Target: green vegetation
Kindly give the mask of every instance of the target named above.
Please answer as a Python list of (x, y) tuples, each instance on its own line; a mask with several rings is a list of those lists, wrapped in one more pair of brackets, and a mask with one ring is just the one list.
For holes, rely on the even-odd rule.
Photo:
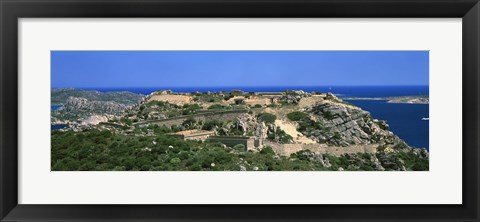
[(268, 113), (259, 113), (257, 116), (259, 120), (264, 122), (266, 123), (270, 123), (270, 124), (274, 123), (277, 118), (275, 115)]
[(194, 95), (193, 101), (204, 102), (209, 102), (213, 103), (216, 102), (220, 102), (222, 99), (222, 97), (217, 94), (216, 94), (199, 93), (195, 94)]
[(292, 143), (293, 139), (293, 137), (288, 134), (279, 127), (278, 126), (274, 133), (272, 132), (268, 133), (267, 136), (268, 139), (276, 142), (284, 144), (288, 143)]
[(199, 105), (195, 103), (196, 104), (184, 104), (182, 108), (182, 115), (186, 115), (195, 114), (197, 111), (202, 109), (202, 106)]
[(287, 114), (287, 118), (291, 120), (292, 121), (298, 121), (302, 120), (306, 118), (308, 118), (308, 114), (305, 113), (300, 111), (295, 111)]
[(222, 121), (216, 120), (209, 120), (211, 121), (207, 121), (203, 124), (202, 129), (205, 130), (211, 130), (217, 127), (222, 127), (224, 123)]
[(240, 90), (232, 90), (230, 93), (231, 95), (236, 96), (240, 96), (244, 95), (244, 92)]
[(149, 102), (145, 104), (140, 106), (139, 110), (140, 111), (136, 114), (143, 119), (147, 119), (148, 118), (148, 114), (154, 111), (158, 112), (159, 111), (166, 114), (166, 116), (170, 118), (183, 115), (188, 115), (195, 114), (200, 110), (204, 108), (198, 104), (195, 103), (191, 104), (185, 104), (181, 106), (164, 101), (149, 101)]
[[(268, 147), (257, 153), (245, 152), (244, 146), (236, 146), (235, 149), (224, 148), (218, 143), (206, 143), (194, 141), (185, 141), (179, 138), (167, 135), (166, 132), (172, 132), (167, 128), (154, 125), (145, 128), (137, 128), (140, 132), (144, 132), (148, 129), (154, 129), (155, 136), (139, 136), (116, 134), (109, 131), (92, 130), (83, 132), (63, 131), (52, 131), (52, 153), (51, 166), (53, 171), (109, 171), (113, 170), (130, 171), (149, 171), (192, 170), (252, 170), (257, 169), (262, 171), (271, 170), (279, 171), (284, 170), (337, 170), (341, 167), (345, 170), (375, 170), (374, 157), (378, 158), (386, 170), (400, 170), (402, 165), (408, 170), (428, 170), (428, 158), (419, 156), (412, 151), (391, 153), (380, 152), (375, 155), (364, 153), (360, 154), (337, 156), (324, 154), (323, 158), (329, 160), (331, 167), (326, 167), (309, 151), (300, 151), (288, 157), (278, 156)], [(236, 149), (244, 151), (239, 153)]]
[(232, 107), (228, 105), (214, 104), (208, 107), (209, 110), (228, 110), (232, 109)]
[(133, 121), (128, 118), (124, 117), (119, 120), (123, 123), (124, 123), (129, 126), (133, 124)]
[(115, 134), (108, 131), (91, 130), (85, 132), (77, 133), (70, 131), (52, 131), (52, 153), (51, 166), (53, 171), (108, 171), (112, 170), (139, 171), (201, 170), (239, 170), (243, 169), (248, 170), (294, 170), (326, 170), (318, 164), (299, 160), (291, 160), (287, 157), (277, 157), (271, 149), (265, 149), (261, 152), (256, 153), (248, 152), (236, 152), (232, 149), (222, 147), (217, 143), (205, 143), (193, 141), (187, 141), (161, 133), (151, 136), (140, 137), (136, 136)]
[(194, 118), (190, 117), (186, 119), (185, 119), (182, 124), (183, 128), (186, 129), (190, 130), (192, 129), (196, 129), (197, 123), (197, 122)]
[[(280, 144), (293, 143), (293, 138), (279, 127), (274, 128), (277, 115), (261, 111), (264, 106), (259, 104), (252, 106), (238, 101), (227, 104), (223, 101), (238, 96), (248, 97), (253, 95), (238, 91), (215, 93), (203, 93), (195, 92), (191, 94), (195, 102), (179, 105), (163, 101), (154, 101), (142, 102), (130, 107), (110, 101), (86, 101), (82, 99), (71, 99), (62, 109), (52, 112), (52, 121), (56, 122), (66, 117), (78, 122), (82, 121), (83, 117), (95, 114), (109, 114), (107, 122), (89, 126), (71, 124), (71, 128), (51, 131), (51, 169), (55, 171), (148, 171), (191, 170), (219, 170), (223, 171), (238, 170), (346, 170), (350, 171), (389, 170), (429, 170), (428, 152), (410, 148), (406, 143), (374, 133), (369, 127), (372, 120), (369, 114), (362, 116), (367, 128), (363, 130), (370, 136), (369, 142), (380, 144), (376, 154), (367, 153), (347, 154), (339, 156), (317, 154), (304, 149), (288, 157), (277, 155), (270, 146), (258, 151), (247, 151), (245, 145), (240, 144), (230, 148), (220, 143), (185, 140), (171, 133), (193, 129), (214, 130), (218, 136), (244, 136), (255, 137), (260, 132), (267, 135), (267, 143), (276, 149), (282, 149)], [(298, 124), (297, 130), (307, 137), (314, 138), (317, 143), (337, 146), (348, 146), (359, 141), (342, 131), (345, 127), (328, 122), (337, 118), (344, 119), (342, 110), (328, 102), (314, 107), (288, 113), (285, 117)], [(274, 107), (282, 117), (289, 110), (299, 110), (298, 104), (282, 103), (278, 105), (272, 104), (267, 107)], [(166, 123), (169, 127), (155, 125), (163, 122), (146, 120), (158, 120), (182, 116)], [(387, 125), (383, 122), (373, 121), (385, 130)], [(54, 92), (62, 96), (69, 91), (64, 89)], [(251, 119), (256, 118), (261, 124), (261, 128)], [(95, 98), (95, 93), (89, 93), (90, 98)], [(356, 127), (351, 132), (364, 129)], [(225, 110), (234, 110), (231, 112), (220, 112)], [(220, 113), (219, 117), (211, 113)], [(338, 100), (339, 103), (349, 104)], [(203, 113), (207, 115), (194, 115)], [(83, 103), (82, 107), (76, 106)]]
[(165, 101), (150, 101), (144, 105), (148, 106), (146, 107), (150, 107), (154, 106), (170, 108), (170, 106), (175, 106), (173, 107), (177, 108), (179, 107), (173, 104), (171, 104)]
[(234, 97), (234, 95), (230, 93), (229, 93), (225, 94), (225, 95), (223, 99), (226, 101)]
[(245, 145), (241, 144), (238, 144), (234, 146), (233, 149), (241, 151), (245, 151), (246, 149)]
[(104, 93), (92, 90), (78, 90), (71, 88), (62, 88), (58, 89), (52, 89), (51, 94), (51, 104), (64, 104), (69, 97), (76, 97), (85, 98), (91, 101), (110, 101), (118, 103), (123, 104), (129, 105), (137, 103), (142, 99), (143, 95), (129, 92), (106, 92)]
[(335, 116), (331, 111), (327, 110), (326, 109), (323, 113), (323, 115), (327, 120), (331, 120), (335, 118)]
[(408, 151), (406, 152), (399, 152), (392, 154), (393, 158), (395, 162), (396, 163), (400, 162), (400, 159), (403, 163), (402, 164), (408, 169), (406, 170), (420, 171), (424, 171), (429, 169), (429, 159), (427, 158), (420, 158), (412, 151)]

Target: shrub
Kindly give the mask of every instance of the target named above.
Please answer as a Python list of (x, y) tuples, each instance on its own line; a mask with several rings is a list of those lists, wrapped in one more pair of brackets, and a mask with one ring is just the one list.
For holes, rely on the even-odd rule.
[(287, 114), (287, 118), (293, 121), (298, 121), (303, 119), (307, 117), (308, 115), (306, 113), (298, 111), (295, 111)]
[(122, 119), (121, 117), (121, 122), (125, 123), (125, 124), (130, 126), (130, 124), (131, 126), (133, 122), (131, 122), (133, 121), (127, 118), (123, 117)]
[(274, 155), (275, 153), (271, 147), (269, 146), (266, 147), (259, 152), (262, 154), (269, 154)]
[(406, 143), (405, 142), (401, 142), (397, 144), (394, 146), (394, 149), (403, 149), (408, 147)]
[(239, 90), (233, 90), (229, 93), (234, 96), (239, 96), (244, 94), (243, 91)]
[(184, 127), (181, 125), (173, 125), (172, 124), (171, 129), (173, 132), (178, 132), (184, 130)]
[(169, 103), (164, 101), (148, 101), (150, 102), (146, 103), (146, 106), (156, 106), (154, 105), (161, 107), (169, 105)]
[(210, 106), (206, 109), (213, 110), (217, 110), (228, 109), (232, 108), (230, 106), (226, 106), (219, 104), (214, 104)]
[(254, 108), (262, 108), (262, 105), (261, 104), (257, 104), (252, 107)]
[(154, 132), (155, 134), (166, 133), (171, 133), (172, 131), (172, 130), (164, 125), (163, 125), (159, 127), (157, 125), (154, 125), (158, 127), (156, 127), (154, 128)]
[(333, 137), (332, 138), (336, 140), (340, 140), (342, 138), (339, 132), (335, 132)]
[(229, 93), (230, 94), (226, 94), (224, 97), (224, 101), (225, 99), (226, 101), (234, 97), (234, 95), (233, 95)]
[(211, 130), (216, 127), (220, 127), (223, 126), (223, 122), (218, 120), (212, 120), (205, 122), (205, 123), (202, 127), (203, 130)]
[(288, 134), (279, 127), (278, 126), (276, 131), (277, 137), (279, 141), (279, 143), (285, 144), (286, 143), (291, 143), (293, 141), (293, 137)]
[(330, 120), (334, 119), (334, 115), (331, 111), (327, 110), (323, 112), (323, 116), (328, 120)]
[(258, 119), (266, 123), (274, 123), (277, 117), (275, 115), (268, 113), (262, 113), (258, 114)]
[(191, 117), (188, 118), (181, 124), (185, 127), (190, 127), (194, 126), (197, 121), (193, 118)]
[(174, 159), (173, 157), (170, 161), (170, 163), (175, 165), (181, 162), (180, 158), (176, 157)]
[(233, 149), (238, 150), (244, 151), (246, 149), (245, 145), (241, 144), (238, 144), (234, 146)]

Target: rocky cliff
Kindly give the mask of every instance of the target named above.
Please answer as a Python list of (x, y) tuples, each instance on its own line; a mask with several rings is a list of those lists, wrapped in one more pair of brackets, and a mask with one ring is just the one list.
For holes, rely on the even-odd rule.
[(375, 143), (395, 146), (404, 143), (403, 141), (388, 130), (388, 124), (384, 121), (373, 119), (370, 113), (352, 105), (344, 104), (340, 102), (326, 100), (325, 102), (319, 104), (305, 109), (306, 113), (310, 114), (310, 118), (305, 120), (301, 120), (301, 131), (308, 136), (312, 137), (320, 143), (327, 143), (339, 146), (346, 146), (358, 144), (368, 144)]

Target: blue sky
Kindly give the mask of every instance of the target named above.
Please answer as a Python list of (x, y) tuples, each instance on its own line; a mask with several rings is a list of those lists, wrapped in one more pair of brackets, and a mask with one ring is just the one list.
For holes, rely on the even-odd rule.
[(429, 51), (51, 51), (51, 61), (52, 87), (56, 88), (65, 87), (82, 88), (89, 87), (197, 87), (220, 86), (360, 86), (383, 85), (428, 85), (429, 79)]

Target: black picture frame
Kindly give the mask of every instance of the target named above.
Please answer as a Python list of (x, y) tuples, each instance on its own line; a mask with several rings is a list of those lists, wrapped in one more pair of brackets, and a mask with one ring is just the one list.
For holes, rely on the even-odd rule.
[[(479, 221), (479, 196), (479, 112), (480, 32), (480, 6), (477, 0), (255, 0), (121, 0), (116, 1), (102, 0), (98, 1), (90, 0), (0, 0), (1, 27), (0, 92), (1, 103), (0, 112), (0, 221), (153, 221), (289, 221)], [(28, 205), (18, 204), (18, 156), (17, 152), (18, 140), (18, 22), (18, 18), (48, 18), (81, 18), (166, 17), (210, 17), (214, 18), (241, 17), (278, 18), (309, 17), (414, 18), (438, 18), (451, 17), (462, 18), (463, 70), (462, 78), (463, 128), (463, 204), (459, 205)]]

